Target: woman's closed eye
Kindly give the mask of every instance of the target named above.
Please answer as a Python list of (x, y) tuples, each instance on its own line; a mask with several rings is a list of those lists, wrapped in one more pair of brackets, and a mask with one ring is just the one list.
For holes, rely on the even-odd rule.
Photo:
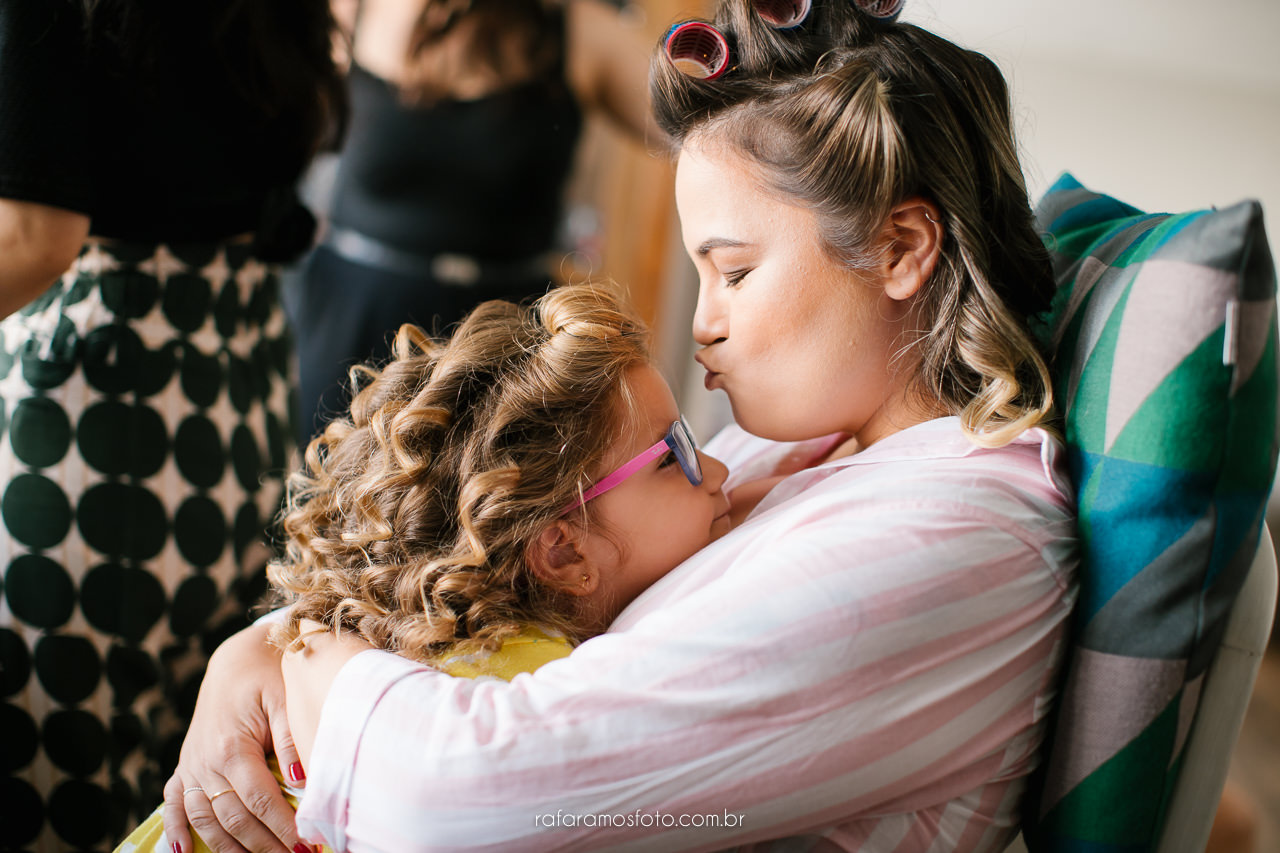
[(741, 283), (751, 270), (746, 269), (727, 272), (723, 273), (723, 277), (727, 286), (734, 287)]
[(658, 466), (660, 469), (668, 467), (676, 462), (676, 458), (673, 450), (669, 450), (660, 458)]

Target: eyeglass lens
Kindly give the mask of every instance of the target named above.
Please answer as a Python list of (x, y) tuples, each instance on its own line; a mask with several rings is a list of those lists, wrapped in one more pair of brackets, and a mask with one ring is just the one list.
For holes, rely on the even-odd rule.
[(686, 421), (682, 417), (673, 424), (670, 433), (673, 451), (684, 473), (692, 485), (700, 485), (703, 479), (700, 463), (697, 451), (697, 444)]

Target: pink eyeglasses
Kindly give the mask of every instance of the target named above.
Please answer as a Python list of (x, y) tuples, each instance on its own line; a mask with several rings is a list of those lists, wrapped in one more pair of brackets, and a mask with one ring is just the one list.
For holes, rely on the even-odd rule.
[(564, 510), (563, 515), (580, 507), (590, 500), (601, 495), (619, 485), (633, 475), (650, 462), (662, 456), (668, 449), (672, 451), (683, 472), (691, 484), (696, 486), (701, 484), (703, 477), (697, 453), (697, 443), (682, 416), (670, 426), (663, 438), (585, 490), (580, 498)]

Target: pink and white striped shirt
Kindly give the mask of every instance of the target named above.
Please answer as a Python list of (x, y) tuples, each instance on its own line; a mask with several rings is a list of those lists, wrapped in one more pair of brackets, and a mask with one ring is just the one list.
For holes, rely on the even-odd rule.
[[(1036, 763), (1075, 587), (1074, 515), (1055, 440), (1036, 429), (1001, 450), (977, 449), (951, 417), (904, 430), (857, 454), (792, 475), (773, 489), (740, 527), (691, 558), (635, 601), (608, 632), (579, 646), (570, 656), (510, 681), (454, 679), (384, 652), (363, 652), (342, 668), (324, 708), (298, 825), (305, 837), (351, 851), (716, 850), (1001, 851), (1015, 832), (1023, 779)], [(707, 447), (735, 472), (728, 486), (765, 473), (792, 447), (764, 441), (730, 427)]]

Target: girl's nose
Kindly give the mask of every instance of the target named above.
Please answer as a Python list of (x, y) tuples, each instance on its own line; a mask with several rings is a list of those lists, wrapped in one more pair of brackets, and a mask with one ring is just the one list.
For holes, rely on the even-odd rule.
[(708, 455), (699, 449), (698, 451), (703, 477), (703, 487), (713, 493), (721, 489), (728, 475), (728, 468), (718, 459)]

